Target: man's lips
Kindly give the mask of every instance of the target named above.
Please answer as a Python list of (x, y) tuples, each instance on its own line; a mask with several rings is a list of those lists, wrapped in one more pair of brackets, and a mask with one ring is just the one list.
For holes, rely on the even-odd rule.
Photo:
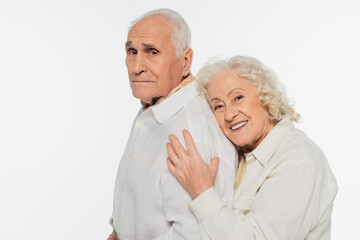
[(153, 82), (155, 81), (141, 80), (132, 80), (133, 83), (148, 83)]

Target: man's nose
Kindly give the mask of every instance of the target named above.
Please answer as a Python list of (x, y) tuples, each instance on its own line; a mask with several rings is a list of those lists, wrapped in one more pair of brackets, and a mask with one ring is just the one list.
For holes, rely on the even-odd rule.
[(225, 119), (230, 122), (239, 114), (239, 112), (235, 106), (234, 108), (231, 104), (229, 107), (228, 105), (225, 109)]
[(146, 72), (147, 70), (147, 68), (144, 56), (142, 54), (138, 54), (135, 59), (134, 64), (134, 73), (138, 75), (142, 73), (142, 72)]

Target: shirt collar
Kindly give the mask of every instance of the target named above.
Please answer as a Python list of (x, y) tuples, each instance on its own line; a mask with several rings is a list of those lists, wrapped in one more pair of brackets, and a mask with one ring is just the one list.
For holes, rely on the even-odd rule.
[(159, 98), (153, 101), (155, 102), (151, 105), (147, 103), (146, 103), (141, 100), (142, 108), (143, 113), (145, 111), (150, 107), (158, 104), (167, 98), (171, 96), (171, 95), (187, 85), (193, 81), (194, 81), (194, 78), (191, 73), (190, 73), (187, 78), (181, 81), (179, 85), (174, 88), (165, 96)]
[(163, 98), (154, 105), (153, 105), (147, 109), (153, 111), (153, 113), (157, 122), (161, 124), (182, 109), (188, 101), (199, 95), (196, 87), (196, 83), (191, 75), (187, 79), (183, 80), (184, 83), (181, 84), (170, 92), (171, 94)]
[(256, 159), (265, 167), (273, 155), (275, 151), (286, 134), (291, 131), (295, 128), (293, 122), (288, 118), (290, 117), (286, 117), (280, 121), (268, 134), (254, 150), (246, 156), (246, 161), (248, 162), (255, 158)]

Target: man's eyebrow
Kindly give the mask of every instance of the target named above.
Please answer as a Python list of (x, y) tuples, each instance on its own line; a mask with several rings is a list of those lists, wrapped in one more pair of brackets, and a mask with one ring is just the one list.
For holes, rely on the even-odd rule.
[(142, 43), (142, 46), (145, 48), (155, 48), (155, 45), (151, 43)]
[(125, 44), (125, 47), (128, 47), (132, 45), (132, 42), (131, 41), (127, 41)]
[[(146, 48), (152, 48), (156, 46), (152, 43), (142, 43), (141, 45)], [(132, 41), (127, 41), (125, 44), (126, 47), (128, 47), (132, 45)]]

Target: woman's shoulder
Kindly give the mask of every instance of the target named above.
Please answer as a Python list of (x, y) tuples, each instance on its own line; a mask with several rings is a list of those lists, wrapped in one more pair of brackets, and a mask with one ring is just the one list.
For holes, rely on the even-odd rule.
[(267, 167), (270, 175), (275, 176), (279, 176), (283, 175), (290, 176), (294, 178), (299, 177), (306, 178), (309, 184), (318, 184), (322, 186), (326, 192), (336, 193), (337, 189), (337, 185), (336, 180), (332, 172), (325, 155), (319, 146), (313, 141), (302, 131), (295, 128), (289, 132), (286, 136), (284, 136), (274, 153)]
[(314, 167), (319, 167), (327, 162), (326, 157), (324, 153), (321, 148), (300, 129), (295, 128), (289, 132), (281, 141), (274, 155), (275, 155), (283, 161), (295, 162), (307, 165), (309, 167), (313, 166)]
[(338, 188), (335, 176), (334, 176), (327, 159), (321, 148), (301, 130), (295, 128), (287, 134), (282, 140), (274, 155), (274, 159), (277, 164), (272, 166), (274, 167), (273, 171), (286, 171), (294, 175), (298, 174), (305, 177), (314, 184), (316, 183), (322, 185), (323, 191), (333, 195), (336, 194)]

